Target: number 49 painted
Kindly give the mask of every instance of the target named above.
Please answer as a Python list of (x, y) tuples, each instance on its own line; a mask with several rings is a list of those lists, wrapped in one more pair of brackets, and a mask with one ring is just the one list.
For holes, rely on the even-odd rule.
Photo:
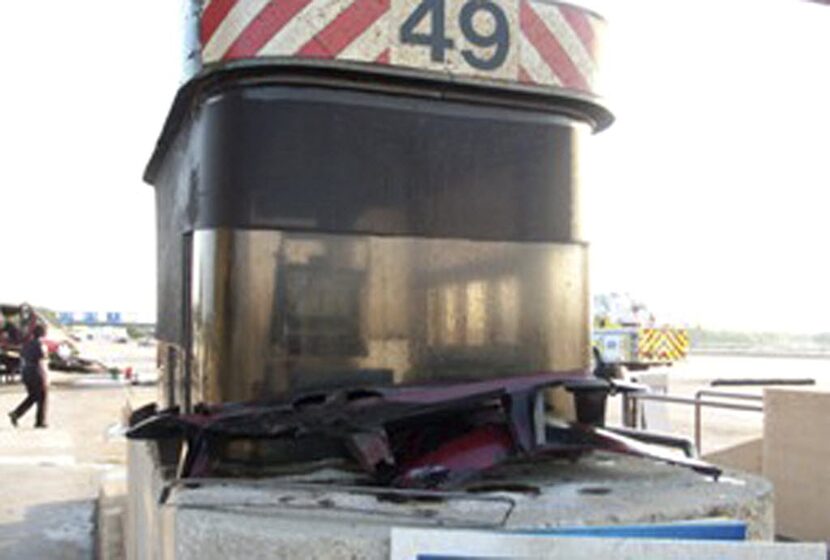
[[(510, 46), (510, 31), (507, 17), (502, 9), (490, 0), (466, 0), (459, 13), (459, 28), (467, 42), (482, 49), (487, 49), (495, 47), (489, 57), (481, 56), (471, 49), (465, 49), (460, 52), (467, 64), (479, 70), (496, 70), (505, 62)], [(445, 0), (423, 0), (403, 23), (400, 29), (400, 43), (430, 47), (430, 59), (434, 62), (445, 62), (447, 50), (456, 48), (454, 40), (446, 36), (445, 21)], [(481, 12), (488, 14), (495, 24), (492, 33), (486, 35), (481, 33), (475, 28), (474, 19)], [(430, 18), (430, 29), (428, 33), (418, 32), (415, 30), (425, 18)]]

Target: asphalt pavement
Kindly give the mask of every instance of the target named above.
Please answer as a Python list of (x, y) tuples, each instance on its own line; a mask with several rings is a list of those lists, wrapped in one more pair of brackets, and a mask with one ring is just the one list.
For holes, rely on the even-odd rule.
[(102, 479), (125, 477), (126, 444), (117, 428), (128, 400), (136, 404), (156, 400), (156, 387), (134, 387), (106, 376), (52, 373), (48, 404), (48, 429), (34, 429), (34, 408), (13, 428), (6, 415), (26, 394), (21, 384), (0, 384), (0, 515), (0, 557), (19, 560), (88, 559), (93, 557), (94, 506)]

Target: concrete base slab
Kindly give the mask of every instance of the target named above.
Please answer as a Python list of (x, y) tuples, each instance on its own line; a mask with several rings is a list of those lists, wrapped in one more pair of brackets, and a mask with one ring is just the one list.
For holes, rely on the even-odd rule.
[(729, 518), (747, 521), (751, 540), (771, 540), (773, 533), (771, 485), (760, 477), (729, 472), (718, 483), (690, 471), (645, 460), (602, 453), (585, 456), (577, 462), (555, 461), (504, 467), (469, 488), (464, 497), (438, 501), (411, 501), (401, 503), (329, 488), (309, 489), (288, 488), (286, 479), (250, 482), (241, 481), (174, 488), (163, 507), (157, 504), (166, 480), (153, 443), (131, 442), (129, 507), (133, 521), (129, 525), (127, 550), (131, 559), (164, 558), (211, 560), (232, 557), (251, 558), (294, 558), (298, 557), (384, 559), (389, 557), (391, 530), (396, 527), (479, 527), (497, 531), (530, 530), (561, 526), (634, 523), (715, 518)]

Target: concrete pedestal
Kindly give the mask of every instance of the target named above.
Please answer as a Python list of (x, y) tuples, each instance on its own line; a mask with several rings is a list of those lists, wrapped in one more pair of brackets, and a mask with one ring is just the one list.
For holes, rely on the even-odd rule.
[[(758, 476), (727, 472), (718, 483), (684, 469), (639, 459), (596, 452), (575, 462), (557, 461), (505, 467), (473, 485), (462, 497), (441, 501), (396, 502), (366, 495), (328, 489), (300, 490), (286, 479), (174, 488), (163, 506), (158, 502), (172, 469), (162, 463), (158, 445), (131, 441), (129, 452), (129, 499), (127, 523), (127, 554), (131, 560), (156, 558), (173, 559), (279, 558), (388, 559), (392, 527), (452, 527), (497, 530), (536, 530), (559, 526), (636, 523), (713, 518), (728, 518), (748, 521), (750, 539), (771, 540), (773, 533), (772, 490), (770, 484)], [(333, 471), (318, 473), (317, 478), (343, 477)]]

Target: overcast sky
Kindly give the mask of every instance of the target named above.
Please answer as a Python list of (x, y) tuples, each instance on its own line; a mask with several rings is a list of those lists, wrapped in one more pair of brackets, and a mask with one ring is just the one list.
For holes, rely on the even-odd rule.
[(692, 322), (712, 326), (830, 332), (830, 218), (830, 7), (794, 0), (634, 1), (604, 2), (612, 33), (607, 55), (607, 87), (617, 120), (611, 129), (593, 138), (591, 160), (585, 169), (590, 187), (589, 217), (592, 232), (594, 289), (600, 290), (629, 290), (660, 310)]
[(3, 151), (0, 179), (2, 214), (3, 252), (0, 300), (14, 302), (24, 300), (58, 309), (125, 310), (153, 316), (155, 307), (155, 230), (152, 189), (140, 180), (180, 78), (180, 11), (175, 0), (142, 0), (138, 3), (108, 0), (45, 1), (9, 2), (3, 17), (7, 23), (0, 37), (0, 49), (5, 53), (0, 98), (0, 135)]
[[(612, 34), (607, 50), (606, 87), (618, 122), (592, 140), (583, 170), (589, 187), (588, 223), (593, 243), (593, 279), (596, 290), (629, 291), (661, 311), (686, 321), (709, 326), (830, 332), (830, 262), (826, 249), (830, 236), (830, 8), (797, 0), (592, 1), (608, 18)], [(152, 189), (140, 179), (180, 80), (180, 11), (176, 0), (9, 2), (0, 41), (4, 54), (0, 117), (3, 256), (0, 301), (30, 301), (58, 309), (121, 310), (152, 318), (155, 306), (155, 230)]]

